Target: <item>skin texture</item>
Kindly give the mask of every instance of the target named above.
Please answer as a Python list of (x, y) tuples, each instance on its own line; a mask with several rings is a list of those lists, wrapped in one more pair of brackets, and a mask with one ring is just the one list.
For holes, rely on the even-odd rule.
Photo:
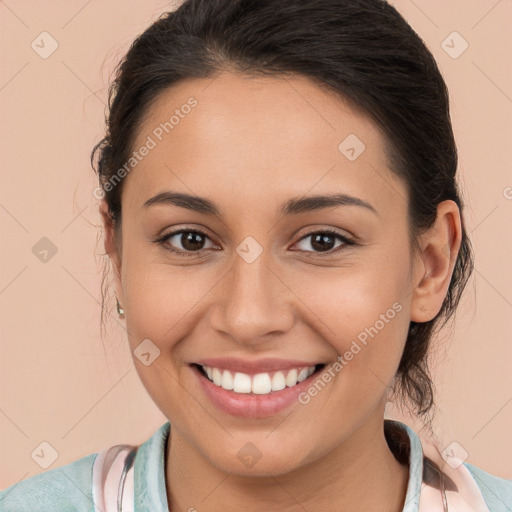
[[(303, 77), (249, 77), (225, 71), (216, 78), (188, 80), (160, 94), (150, 107), (137, 135), (134, 150), (142, 145), (159, 125), (192, 96), (199, 102), (131, 171), (123, 185), (121, 238), (116, 242), (104, 201), (101, 206), (105, 229), (105, 246), (116, 271), (115, 291), (124, 309), (131, 352), (147, 337), (162, 351), (149, 367), (134, 357), (134, 363), (146, 390), (173, 426), (166, 456), (167, 493), (170, 510), (242, 511), (403, 510), (409, 468), (398, 463), (387, 445), (382, 428), (387, 393), (399, 363), (410, 321), (427, 322), (438, 313), (448, 288), (461, 238), (460, 214), (454, 201), (440, 203), (436, 225), (419, 239), (420, 250), (411, 253), (408, 228), (406, 185), (388, 168), (385, 139), (373, 121), (343, 98)], [(230, 356), (253, 360), (268, 357), (331, 363), (348, 350), (359, 334), (378, 320), (397, 302), (402, 308), (308, 405), (297, 403), (270, 418), (244, 419), (220, 411), (204, 394), (188, 363), (207, 357)], [(336, 192), (348, 194), (370, 203), (378, 213), (358, 206), (337, 206), (283, 217), (278, 208), (291, 198)], [(218, 204), (222, 218), (171, 205), (142, 206), (151, 197), (168, 189), (205, 197)], [(180, 234), (158, 245), (153, 239), (181, 228), (199, 229), (208, 235), (195, 246), (184, 246)], [(357, 243), (347, 246), (337, 238), (322, 252), (309, 235), (331, 228)], [(367, 147), (355, 161), (348, 160), (337, 147), (350, 134), (355, 134)], [(252, 263), (247, 263), (235, 250), (250, 235), (264, 250)], [(249, 441), (261, 452), (261, 459), (251, 468), (242, 464), (236, 454)], [(170, 253), (169, 246), (182, 249), (204, 247), (189, 257)]]

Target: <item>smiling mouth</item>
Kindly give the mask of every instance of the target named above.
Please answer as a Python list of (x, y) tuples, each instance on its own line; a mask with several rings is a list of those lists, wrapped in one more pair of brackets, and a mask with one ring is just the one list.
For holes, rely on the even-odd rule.
[(241, 372), (235, 372), (219, 368), (201, 365), (194, 363), (190, 366), (196, 367), (204, 377), (217, 386), (226, 390), (241, 394), (265, 395), (280, 391), (286, 388), (293, 387), (319, 372), (327, 365), (319, 364), (306, 367), (300, 367), (277, 371), (257, 373), (252, 375)]

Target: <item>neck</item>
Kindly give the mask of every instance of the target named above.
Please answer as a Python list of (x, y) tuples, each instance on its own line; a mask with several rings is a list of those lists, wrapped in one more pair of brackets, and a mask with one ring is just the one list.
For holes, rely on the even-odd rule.
[(408, 466), (399, 463), (389, 448), (384, 434), (383, 415), (376, 420), (366, 423), (344, 442), (312, 463), (285, 474), (260, 477), (250, 477), (226, 473), (214, 466), (176, 431), (172, 430), (167, 448), (166, 480), (168, 504), (172, 512), (195, 510), (207, 510), (211, 512), (231, 512), (243, 510), (247, 512), (264, 510), (274, 512), (342, 510), (353, 512), (372, 510), (384, 512), (399, 512), (403, 510), (408, 481)]

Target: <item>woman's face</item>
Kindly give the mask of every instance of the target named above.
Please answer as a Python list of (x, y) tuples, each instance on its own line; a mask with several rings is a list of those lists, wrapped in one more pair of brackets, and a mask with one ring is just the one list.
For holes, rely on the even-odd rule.
[[(340, 448), (368, 428), (381, 430), (386, 393), (398, 367), (410, 321), (414, 287), (421, 279), (425, 268), (411, 259), (405, 185), (388, 168), (384, 139), (373, 121), (327, 90), (302, 77), (288, 78), (239, 76), (225, 72), (216, 78), (185, 81), (159, 95), (148, 111), (134, 145), (136, 164), (126, 177), (122, 194), (122, 252), (117, 294), (126, 312), (126, 321), (134, 363), (149, 394), (172, 424), (173, 433), (201, 457), (225, 471), (241, 474), (281, 473), (291, 471)], [(221, 388), (207, 379), (198, 364), (219, 368), (211, 372), (229, 388), (232, 376), (240, 393)], [(326, 365), (296, 386), (292, 370)], [(323, 204), (312, 197), (340, 195), (340, 201)], [(202, 200), (170, 199), (171, 193), (199, 196)]]

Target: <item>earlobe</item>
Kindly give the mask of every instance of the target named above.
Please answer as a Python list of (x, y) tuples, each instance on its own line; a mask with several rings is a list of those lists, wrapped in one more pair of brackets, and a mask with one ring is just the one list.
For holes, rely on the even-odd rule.
[(417, 322), (426, 322), (432, 320), (440, 310), (448, 290), (461, 243), (462, 235), (460, 212), (456, 203), (450, 199), (440, 203), (437, 208), (437, 216), (434, 225), (426, 232), (420, 236), (420, 242), (421, 252), (420, 256), (424, 269), (424, 275), (414, 289), (411, 305), (411, 320)]

